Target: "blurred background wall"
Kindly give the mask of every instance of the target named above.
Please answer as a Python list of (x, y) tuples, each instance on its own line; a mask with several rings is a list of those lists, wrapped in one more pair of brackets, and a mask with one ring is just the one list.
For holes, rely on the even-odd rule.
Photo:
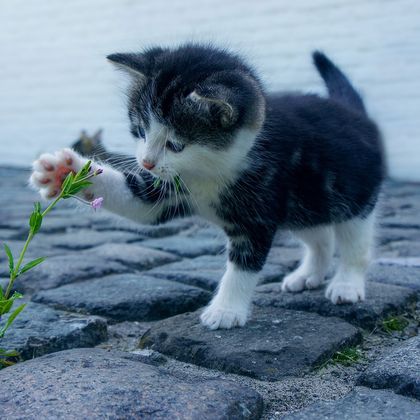
[(91, 132), (103, 127), (105, 144), (111, 148), (126, 151), (134, 150), (134, 144), (128, 133), (124, 93), (126, 80), (105, 61), (106, 54), (119, 51), (134, 51), (153, 44), (173, 45), (186, 40), (212, 41), (234, 48), (247, 57), (258, 70), (267, 87), (273, 90), (299, 90), (324, 93), (324, 88), (311, 63), (310, 52), (314, 49), (322, 49), (347, 72), (364, 96), (370, 113), (380, 124), (385, 135), (392, 176), (405, 179), (420, 180), (420, 0), (239, 0), (216, 0), (208, 1), (186, 0), (14, 0), (8, 2), (0, 1), (0, 164), (28, 165), (38, 153), (57, 149), (70, 144), (83, 128)]

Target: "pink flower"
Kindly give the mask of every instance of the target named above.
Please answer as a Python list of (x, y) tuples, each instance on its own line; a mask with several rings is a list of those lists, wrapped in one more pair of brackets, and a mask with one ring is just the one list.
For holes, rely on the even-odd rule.
[(95, 199), (90, 203), (93, 209), (96, 211), (96, 210), (101, 208), (103, 201), (103, 197), (99, 197)]

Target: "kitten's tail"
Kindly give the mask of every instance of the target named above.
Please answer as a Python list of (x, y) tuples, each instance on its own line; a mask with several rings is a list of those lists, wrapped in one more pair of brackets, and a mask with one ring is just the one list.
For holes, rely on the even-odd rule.
[(313, 60), (316, 67), (324, 80), (328, 90), (330, 97), (354, 110), (366, 115), (366, 110), (362, 99), (360, 95), (351, 84), (347, 77), (340, 70), (326, 55), (316, 50), (313, 54)]

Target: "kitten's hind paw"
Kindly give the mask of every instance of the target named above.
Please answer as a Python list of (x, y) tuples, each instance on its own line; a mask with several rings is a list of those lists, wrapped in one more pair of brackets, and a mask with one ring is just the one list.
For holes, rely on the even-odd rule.
[(75, 173), (80, 170), (84, 163), (83, 159), (76, 153), (70, 149), (62, 149), (64, 150), (51, 154), (47, 153), (40, 156), (33, 164), (33, 171), (29, 180), (30, 184), (34, 189), (38, 190), (43, 198), (50, 199), (57, 197), (61, 190), (62, 183), (68, 174), (71, 172)]
[(219, 307), (217, 304), (211, 303), (203, 312), (200, 317), (202, 324), (212, 330), (220, 329), (229, 329), (235, 327), (240, 327), (244, 326), (247, 320), (248, 316), (247, 310), (239, 310), (232, 308), (227, 308)]
[(364, 281), (363, 277), (356, 277), (351, 279), (346, 279), (334, 278), (329, 285), (326, 290), (325, 296), (329, 299), (335, 304), (356, 303), (365, 299), (365, 290)]
[(322, 283), (323, 277), (319, 275), (315, 274), (309, 274), (302, 272), (300, 272), (298, 268), (297, 270), (291, 273), (284, 278), (282, 282), (281, 288), (283, 292), (300, 292), (306, 289), (312, 289), (316, 288)]

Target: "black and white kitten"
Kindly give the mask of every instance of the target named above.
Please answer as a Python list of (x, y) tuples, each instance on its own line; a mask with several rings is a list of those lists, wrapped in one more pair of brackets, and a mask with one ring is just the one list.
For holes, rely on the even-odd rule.
[[(137, 162), (128, 164), (126, 170), (95, 162), (94, 167), (103, 167), (104, 173), (96, 178), (89, 194), (104, 197), (104, 206), (111, 211), (141, 223), (160, 223), (176, 217), (197, 214), (221, 226), (229, 237), (227, 267), (216, 294), (201, 316), (202, 323), (212, 329), (243, 326), (248, 318), (253, 291), (277, 230), (290, 229), (304, 242), (306, 252), (300, 266), (283, 280), (283, 291), (295, 292), (318, 287), (323, 281), (331, 262), (336, 240), (341, 256), (337, 271), (326, 290), (326, 296), (334, 303), (357, 302), (365, 297), (364, 275), (371, 256), (374, 225), (374, 209), (385, 170), (381, 139), (376, 125), (368, 118), (361, 98), (341, 71), (322, 53), (314, 52), (314, 61), (328, 88), (329, 98), (298, 94), (267, 94), (254, 71), (238, 56), (212, 46), (189, 44), (174, 49), (153, 48), (138, 54), (113, 54), (107, 58), (133, 77), (129, 96), (129, 115), (132, 134), (138, 139)], [(47, 199), (58, 195), (62, 171), (78, 171), (87, 159), (67, 149), (53, 155), (44, 154), (35, 163), (31, 181)]]

